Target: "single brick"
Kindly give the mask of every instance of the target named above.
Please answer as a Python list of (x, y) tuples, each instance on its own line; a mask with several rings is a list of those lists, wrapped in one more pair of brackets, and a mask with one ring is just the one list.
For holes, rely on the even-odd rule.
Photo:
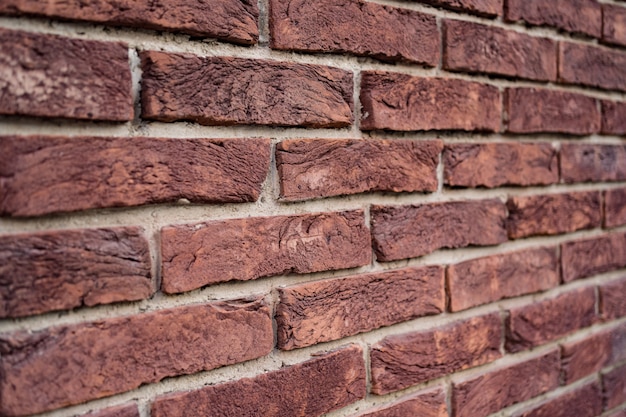
[(436, 20), (435, 16), (404, 9), (357, 0), (320, 0), (313, 2), (300, 2), (296, 3), (279, 0), (270, 0), (270, 45), (273, 49), (315, 52), (345, 53), (371, 57), (386, 61), (402, 61), (418, 63), (432, 67), (438, 65), (440, 44)]
[(444, 268), (437, 266), (413, 268), (308, 283), (279, 289), (280, 299), (276, 314), (279, 349), (288, 350), (342, 338), (419, 317), (443, 312), (445, 307)]
[(501, 102), (498, 87), (456, 79), (414, 77), (406, 74), (375, 71), (362, 71), (360, 99), (363, 107), (361, 122), (361, 129), (366, 130), (427, 131), (434, 130), (496, 131), (500, 129), (501, 115)]
[(614, 233), (592, 238), (572, 241), (561, 244), (561, 259), (562, 277), (564, 282), (568, 282), (602, 273), (620, 269), (626, 267), (626, 233)]
[(585, 144), (562, 144), (560, 155), (560, 168), (562, 180), (567, 183), (586, 182), (621, 181), (626, 180), (626, 149), (626, 145), (607, 145)]
[(558, 258), (556, 248), (538, 248), (474, 259), (447, 267), (447, 277), (450, 302), (450, 310), (454, 312), (504, 299), (546, 290), (559, 285)]
[(528, 400), (546, 392), (556, 389), (559, 385), (559, 373), (560, 369), (559, 354), (557, 350), (553, 350), (545, 355), (501, 369), (484, 373), (480, 376), (474, 377), (458, 382), (453, 382), (451, 402), (455, 417), (483, 417), (499, 411), (514, 404)]
[(577, 84), (609, 90), (626, 91), (626, 53), (623, 51), (588, 45), (565, 42), (560, 42), (559, 55), (559, 81), (572, 84)]
[(3, 335), (0, 339), (0, 371), (4, 377), (0, 380), (0, 412), (6, 416), (20, 416), (34, 414), (131, 390), (143, 384), (157, 382), (167, 377), (194, 373), (244, 361), (268, 354), (273, 349), (273, 331), (269, 308), (261, 299), (243, 300), (182, 307), (125, 317), (52, 328), (36, 333), (23, 332)]
[(4, 0), (0, 5), (0, 14), (17, 15), (30, 15), (98, 23), (100, 24), (181, 32), (197, 36), (205, 36), (243, 44), (252, 44), (258, 41), (258, 8), (256, 2), (248, 0), (213, 0), (209, 3), (192, 0), (172, 0), (160, 1), (157, 5), (149, 0), (70, 0), (42, 2), (38, 0)]
[(500, 349), (502, 329), (499, 313), (492, 314), (455, 322), (435, 329), (405, 334), (389, 336), (373, 347), (371, 351), (372, 393), (380, 395), (399, 390), (464, 369), (488, 363), (502, 356)]
[(502, 15), (503, 5), (504, 0), (420, 0), (420, 2), (451, 9), (451, 10), (460, 11), (487, 17), (494, 17)]
[(410, 416), (431, 417), (448, 417), (445, 395), (443, 388), (437, 387), (438, 388), (420, 391), (409, 396), (401, 397), (399, 400), (388, 406), (383, 406), (358, 414), (358, 417), (406, 417)]
[(517, 32), (471, 22), (445, 19), (443, 23), (443, 37), (445, 41), (443, 55), (443, 68), (453, 71), (485, 73), (527, 79), (543, 81), (555, 81), (557, 77), (557, 43), (551, 39), (534, 37)]
[(127, 45), (117, 42), (104, 42), (71, 38), (4, 29), (0, 29), (0, 87), (3, 96), (0, 102), (0, 114), (112, 121), (118, 122), (131, 120), (133, 116), (133, 101), (131, 91), (131, 77)]
[(276, 158), (282, 198), (289, 201), (360, 193), (371, 191), (404, 192), (433, 192), (438, 189), (437, 168), (441, 151), (443, 146), (441, 141), (383, 140), (304, 139), (283, 141), (277, 145)]
[(602, 395), (600, 385), (596, 380), (588, 384), (555, 398), (549, 400), (536, 407), (526, 411), (522, 411), (514, 415), (514, 417), (570, 417), (575, 415), (577, 417), (594, 417), (599, 416), (602, 412)]
[(195, 225), (182, 225), (163, 228), (161, 235), (162, 259), (162, 290), (167, 293), (178, 293), (193, 290), (206, 285), (234, 280), (241, 281), (288, 273), (300, 274), (362, 266), (371, 263), (370, 235), (365, 223), (363, 210), (342, 212), (224, 220)]
[(607, 4), (603, 4), (603, 29), (602, 40), (607, 43), (624, 46), (626, 46), (626, 7)]
[(606, 228), (610, 228), (620, 226), (626, 224), (626, 188), (617, 188), (604, 191), (603, 193), (604, 199), (604, 217), (603, 226)]
[(601, 133), (605, 134), (620, 135), (626, 135), (626, 102), (616, 102), (604, 100), (602, 102), (602, 124)]
[(590, 287), (570, 291), (554, 298), (511, 309), (506, 321), (506, 341), (505, 345), (508, 352), (516, 352), (538, 346), (566, 335), (573, 331), (590, 326), (595, 322), (595, 295), (594, 288)]
[(362, 351), (360, 347), (354, 345), (317, 357), (306, 362), (254, 377), (202, 388), (198, 390), (159, 396), (152, 404), (151, 417), (188, 417), (197, 416), (234, 417), (263, 415), (279, 417), (315, 417), (343, 407), (364, 398), (366, 394), (366, 374)]
[(504, 103), (508, 125), (506, 130), (509, 132), (522, 134), (548, 132), (576, 135), (584, 135), (599, 132), (601, 124), (601, 115), (597, 105), (596, 99), (578, 94), (543, 89), (527, 88), (507, 88), (505, 92)]
[(136, 403), (130, 403), (128, 404), (112, 407), (106, 409), (85, 414), (81, 417), (140, 417), (138, 407)]
[(599, 287), (600, 297), (600, 308), (603, 319), (610, 320), (626, 316), (626, 277), (619, 280), (604, 284)]
[(267, 139), (193, 139), (75, 137), (12, 136), (0, 138), (0, 213), (16, 216), (34, 216), (51, 213), (82, 210), (95, 208), (136, 206), (144, 204), (175, 202), (182, 198), (197, 203), (251, 202), (259, 197), (261, 186), (266, 177), (270, 158), (270, 145)]
[(335, 68), (286, 62), (223, 57), (201, 57), (193, 55), (149, 51), (140, 53), (143, 71), (142, 86), (142, 116), (147, 119), (168, 122), (187, 120), (206, 125), (226, 125), (243, 124), (318, 127), (345, 127), (353, 123), (353, 86), (352, 73)]
[(374, 248), (379, 261), (389, 261), (422, 256), (442, 248), (457, 248), (469, 246), (482, 246), (499, 244), (507, 240), (505, 225), (506, 213), (505, 205), (498, 199), (465, 201), (426, 204), (414, 206), (371, 206), (372, 235)]
[(507, 227), (509, 238), (514, 239), (537, 235), (552, 235), (573, 232), (578, 230), (595, 228), (600, 226), (602, 216), (599, 191), (590, 191), (588, 192), (579, 192), (543, 195), (510, 197), (507, 203), (508, 212)]
[(620, 405), (626, 402), (626, 365), (624, 365), (602, 375), (604, 394), (606, 406), (607, 409), (611, 409)]
[(445, 184), (454, 187), (482, 187), (493, 188), (505, 185), (523, 186), (536, 185), (547, 185), (557, 183), (559, 179), (558, 166), (558, 151), (548, 143), (486, 143), (482, 144), (468, 143), (446, 144), (443, 156)]

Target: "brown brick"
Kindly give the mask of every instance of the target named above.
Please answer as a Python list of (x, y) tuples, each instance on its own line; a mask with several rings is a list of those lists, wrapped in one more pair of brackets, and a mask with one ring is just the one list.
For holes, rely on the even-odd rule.
[(626, 135), (626, 102), (615, 102), (604, 100), (602, 102), (602, 126), (601, 131), (603, 134)]
[(563, 380), (564, 384), (569, 384), (600, 370), (609, 363), (612, 355), (612, 336), (610, 332), (603, 332), (579, 341), (569, 342), (562, 345), (561, 349)]
[(286, 62), (223, 57), (200, 57), (192, 55), (148, 51), (140, 53), (143, 71), (142, 86), (142, 116), (146, 119), (168, 122), (185, 120), (207, 125), (231, 125), (240, 124), (320, 127), (346, 127), (353, 123), (353, 86), (352, 73), (335, 68)]
[(371, 191), (402, 192), (432, 192), (437, 190), (437, 168), (442, 147), (442, 141), (312, 139), (286, 140), (277, 145), (276, 158), (282, 198), (290, 201), (361, 193)]
[(445, 308), (444, 269), (438, 266), (412, 268), (315, 282), (279, 289), (280, 299), (276, 314), (278, 341), (279, 348), (288, 350), (334, 340), (423, 316), (441, 313)]
[(362, 349), (354, 345), (322, 356), (318, 356), (306, 362), (254, 377), (207, 387), (194, 391), (171, 394), (158, 397), (152, 405), (151, 417), (189, 417), (197, 415), (221, 417), (232, 417), (262, 415), (277, 417), (315, 417), (345, 406), (365, 397), (366, 393), (366, 377)]
[(127, 121), (133, 119), (133, 101), (131, 91), (131, 77), (127, 45), (116, 42), (104, 42), (69, 38), (45, 34), (38, 34), (12, 30), (0, 29), (0, 74), (0, 89), (2, 96), (0, 103), (0, 114), (114, 121)]
[(196, 203), (254, 202), (259, 196), (262, 184), (266, 177), (270, 158), (270, 145), (267, 139), (186, 139), (77, 137), (13, 136), (0, 138), (0, 176), (4, 177), (0, 185), (0, 213), (16, 216), (29, 216), (106, 207), (135, 206), (145, 204), (174, 202), (183, 198)]
[(592, 325), (595, 321), (595, 295), (594, 288), (590, 287), (570, 291), (554, 298), (511, 309), (506, 321), (506, 350), (510, 352), (516, 352), (538, 346), (566, 335), (571, 332)]
[(546, 290), (559, 285), (558, 260), (556, 248), (538, 248), (475, 259), (449, 266), (447, 270), (448, 289), (450, 298), (450, 310), (455, 312), (476, 306), (504, 299)]
[(420, 2), (427, 3), (435, 6), (439, 6), (457, 11), (460, 11), (487, 17), (494, 17), (502, 15), (503, 5), (503, 0), (420, 0)]
[(20, 416), (54, 409), (135, 389), (143, 384), (157, 382), (164, 378), (207, 370), (260, 357), (270, 352), (273, 346), (273, 332), (269, 309), (261, 299), (246, 301), (242, 300), (202, 305), (189, 306), (94, 322), (53, 328), (35, 333), (16, 333), (3, 335), (0, 339), (0, 371), (3, 375), (0, 385), (0, 413), (7, 416)]
[(452, 407), (455, 411), (454, 417), (483, 417), (494, 413), (519, 402), (525, 401), (558, 387), (559, 383), (559, 356), (558, 351), (554, 350), (542, 356), (498, 370), (485, 373), (479, 376), (470, 378), (460, 382), (454, 382), (452, 388)]
[(140, 417), (138, 408), (137, 404), (133, 403), (112, 407), (106, 409), (85, 414), (81, 417)]
[(585, 192), (567, 193), (543, 195), (510, 197), (507, 203), (508, 213), (507, 226), (509, 238), (514, 239), (537, 235), (552, 235), (599, 227), (601, 222), (600, 192), (596, 191)]
[(557, 183), (559, 179), (557, 150), (547, 143), (492, 143), (478, 144), (472, 143), (446, 144), (443, 156), (445, 184), (454, 187), (482, 187), (493, 188), (505, 185), (527, 186), (532, 185), (545, 185)]
[(364, 71), (362, 75), (360, 99), (363, 107), (361, 126), (362, 130), (379, 130), (383, 129), (403, 131), (454, 130), (477, 131), (499, 131), (501, 118), (501, 103), (499, 90), (494, 86), (456, 79), (430, 78), (415, 77), (405, 74), (376, 71)]
[(177, 293), (193, 290), (206, 285), (234, 280), (241, 281), (288, 273), (300, 274), (362, 266), (371, 263), (370, 238), (362, 210), (342, 212), (224, 220), (207, 222), (203, 224), (174, 226), (164, 228), (161, 235), (162, 257), (162, 290), (167, 293)]
[(587, 45), (564, 42), (560, 42), (559, 61), (559, 81), (572, 84), (577, 84), (609, 90), (615, 90), (626, 91), (626, 53), (623, 51)]
[(626, 224), (626, 188), (617, 188), (615, 189), (607, 190), (603, 192), (604, 200), (604, 217), (603, 226), (606, 228), (610, 228), (620, 226)]
[(603, 30), (602, 39), (604, 42), (623, 46), (626, 46), (626, 7), (607, 4), (603, 4)]
[(561, 247), (562, 275), (564, 282), (568, 282), (602, 273), (619, 269), (626, 267), (626, 233), (615, 233), (592, 238), (572, 241), (563, 243)]
[(124, 228), (71, 230), (0, 236), (0, 317), (20, 317), (58, 310), (68, 310), (77, 307), (145, 299), (153, 293), (153, 285), (151, 279), (151, 265), (148, 244), (142, 229), (135, 227)]
[(470, 22), (445, 19), (443, 23), (443, 37), (445, 41), (443, 55), (443, 68), (454, 71), (485, 73), (542, 81), (555, 81), (557, 76), (557, 45), (555, 41), (545, 38), (532, 37), (522, 33)]
[(626, 316), (626, 277), (619, 280), (604, 284), (599, 287), (600, 297), (600, 306), (602, 317), (607, 320), (615, 319)]
[(626, 364), (602, 375), (605, 400), (606, 404), (606, 408), (610, 409), (618, 406), (626, 402)]
[(532, 409), (515, 414), (514, 417), (569, 417), (573, 416), (580, 417), (594, 417), (599, 416), (602, 412), (602, 398), (601, 389), (597, 381), (588, 384), (555, 398), (551, 399)]
[(437, 388), (421, 391), (409, 396), (403, 397), (391, 405), (381, 407), (358, 414), (358, 417), (407, 417), (411, 416), (430, 417), (448, 417), (445, 395), (443, 388)]
[(373, 347), (371, 351), (372, 393), (380, 395), (399, 390), (464, 369), (488, 363), (502, 356), (499, 348), (501, 339), (501, 321), (498, 312), (457, 322), (435, 329), (387, 337)]
[(438, 65), (440, 45), (436, 19), (434, 15), (429, 15), (406, 9), (398, 8), (357, 0), (320, 0), (313, 2), (301, 2), (296, 5), (280, 0), (270, 0), (270, 45), (274, 49), (314, 52), (344, 53), (371, 57), (386, 61), (403, 61), (419, 63), (432, 67)]
[(258, 39), (258, 10), (256, 2), (245, 0), (213, 0), (209, 3), (190, 0), (172, 0), (160, 1), (157, 6), (149, 0), (102, 0), (98, 1), (68, 0), (48, 2), (42, 2), (38, 0), (4, 0), (0, 5), (0, 14), (17, 15), (29, 15), (99, 23), (101, 24), (160, 30), (177, 31), (193, 35), (211, 37), (242, 44), (254, 44)]
[(378, 260), (389, 261), (422, 256), (442, 248), (456, 248), (470, 246), (496, 245), (507, 240), (505, 225), (506, 212), (505, 205), (498, 199), (465, 201), (425, 204), (416, 206), (372, 206), (371, 211), (372, 235), (374, 247)]
[(561, 133), (575, 135), (584, 135), (599, 132), (601, 124), (601, 115), (594, 98), (573, 93), (531, 88), (507, 88), (505, 93), (504, 104), (508, 122), (507, 131), (522, 134), (548, 132)]
[(619, 181), (626, 180), (626, 149), (626, 145), (606, 145), (584, 144), (562, 144), (560, 155), (560, 168), (562, 180), (567, 183), (584, 182), (588, 182)]

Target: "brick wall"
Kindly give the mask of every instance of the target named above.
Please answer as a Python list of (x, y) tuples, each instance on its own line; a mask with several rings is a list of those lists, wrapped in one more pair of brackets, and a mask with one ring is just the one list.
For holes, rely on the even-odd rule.
[(5, 416), (175, 417), (206, 416), (375, 416), (484, 417), (489, 416), (626, 417), (626, 2), (615, 0), (290, 0), (67, 0), (0, 0), (0, 415)]

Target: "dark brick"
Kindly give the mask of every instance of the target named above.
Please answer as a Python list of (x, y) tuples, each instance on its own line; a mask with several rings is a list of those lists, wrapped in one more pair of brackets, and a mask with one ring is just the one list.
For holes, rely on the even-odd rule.
[(421, 391), (409, 396), (403, 397), (391, 405), (381, 407), (358, 414), (358, 417), (407, 417), (411, 416), (430, 417), (448, 417), (445, 395), (444, 390), (439, 388), (432, 389)]
[(620, 226), (626, 224), (626, 188), (617, 188), (604, 191), (603, 193), (604, 199), (604, 220), (603, 224), (605, 228), (610, 228)]
[(602, 317), (607, 320), (620, 318), (626, 316), (626, 277), (619, 280), (604, 284), (599, 287), (600, 297), (600, 306)]
[(617, 5), (603, 4), (603, 29), (602, 40), (607, 43), (624, 46), (626, 46), (626, 7), (618, 6)]
[(138, 408), (137, 404), (133, 403), (112, 407), (106, 409), (85, 414), (81, 417), (140, 417)]
[(626, 145), (607, 145), (585, 144), (562, 144), (560, 155), (560, 168), (562, 180), (567, 183), (586, 182), (621, 181), (626, 179), (626, 149)]
[(597, 381), (588, 384), (555, 398), (551, 399), (532, 409), (515, 414), (514, 417), (570, 417), (575, 415), (577, 417), (594, 417), (599, 416), (602, 412), (602, 398), (601, 389)]
[(626, 135), (626, 102), (615, 102), (604, 100), (602, 102), (602, 126), (601, 131), (603, 134), (622, 135)]
[(595, 0), (507, 0), (505, 7), (505, 20), (510, 22), (523, 21), (531, 25), (540, 26), (551, 26), (564, 31), (584, 34), (599, 38), (602, 31), (602, 12), (601, 5)]
[(626, 364), (602, 375), (606, 408), (610, 409), (618, 406), (626, 402)]
[(587, 45), (564, 42), (560, 42), (559, 55), (559, 81), (572, 84), (577, 84), (609, 90), (626, 91), (626, 52), (618, 50)]
[(502, 15), (503, 5), (504, 0), (420, 0), (420, 2), (442, 7), (457, 11), (465, 12), (487, 17), (494, 17)]
[(566, 242), (561, 245), (562, 276), (564, 281), (567, 282), (626, 267), (626, 233), (614, 233), (592, 238)]

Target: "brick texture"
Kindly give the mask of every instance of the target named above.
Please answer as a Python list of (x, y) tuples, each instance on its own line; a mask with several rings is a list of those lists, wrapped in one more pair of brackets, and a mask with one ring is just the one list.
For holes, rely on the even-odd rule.
[(626, 278), (622, 278), (621, 280), (610, 282), (599, 287), (601, 312), (603, 319), (614, 319), (626, 316), (626, 301), (624, 295), (626, 292)]
[(397, 417), (418, 415), (421, 417), (448, 417), (444, 391), (440, 387), (428, 390), (420, 391), (417, 393), (400, 399), (389, 406), (381, 407), (374, 410), (370, 410), (352, 417)]
[(626, 135), (626, 102), (615, 102), (604, 100), (602, 102), (602, 125), (601, 132), (605, 134)]
[(626, 146), (622, 145), (603, 145), (581, 144), (563, 144), (561, 148), (560, 157), (560, 167), (561, 177), (564, 182), (569, 183), (597, 181), (619, 181), (626, 180), (626, 166), (622, 161), (626, 160)]
[(617, 188), (615, 189), (607, 190), (603, 192), (604, 202), (604, 219), (603, 223), (604, 227), (609, 228), (620, 226), (626, 224), (626, 188)]
[(603, 29), (602, 40), (607, 43), (624, 46), (626, 46), (626, 7), (607, 4), (603, 4)]
[(514, 414), (514, 417), (570, 417), (574, 411), (577, 417), (594, 417), (602, 414), (602, 399), (601, 388), (597, 382), (592, 382), (588, 384), (553, 399), (549, 400), (534, 408)]
[(626, 233), (615, 233), (597, 237), (566, 242), (561, 245), (561, 252), (562, 274), (563, 280), (567, 282), (626, 267)]
[(576, 84), (603, 89), (612, 90), (626, 91), (626, 53), (622, 51), (593, 46), (564, 42), (560, 42), (559, 55), (559, 80), (565, 83)]
[(504, 0), (421, 0), (421, 1), (435, 6), (439, 6), (453, 10), (474, 14), (487, 17), (494, 17), (502, 15), (503, 4)]
[(602, 378), (603, 382), (604, 392), (606, 404), (606, 408), (610, 409), (618, 406), (625, 402), (626, 402), (626, 365), (624, 365), (604, 374)]

